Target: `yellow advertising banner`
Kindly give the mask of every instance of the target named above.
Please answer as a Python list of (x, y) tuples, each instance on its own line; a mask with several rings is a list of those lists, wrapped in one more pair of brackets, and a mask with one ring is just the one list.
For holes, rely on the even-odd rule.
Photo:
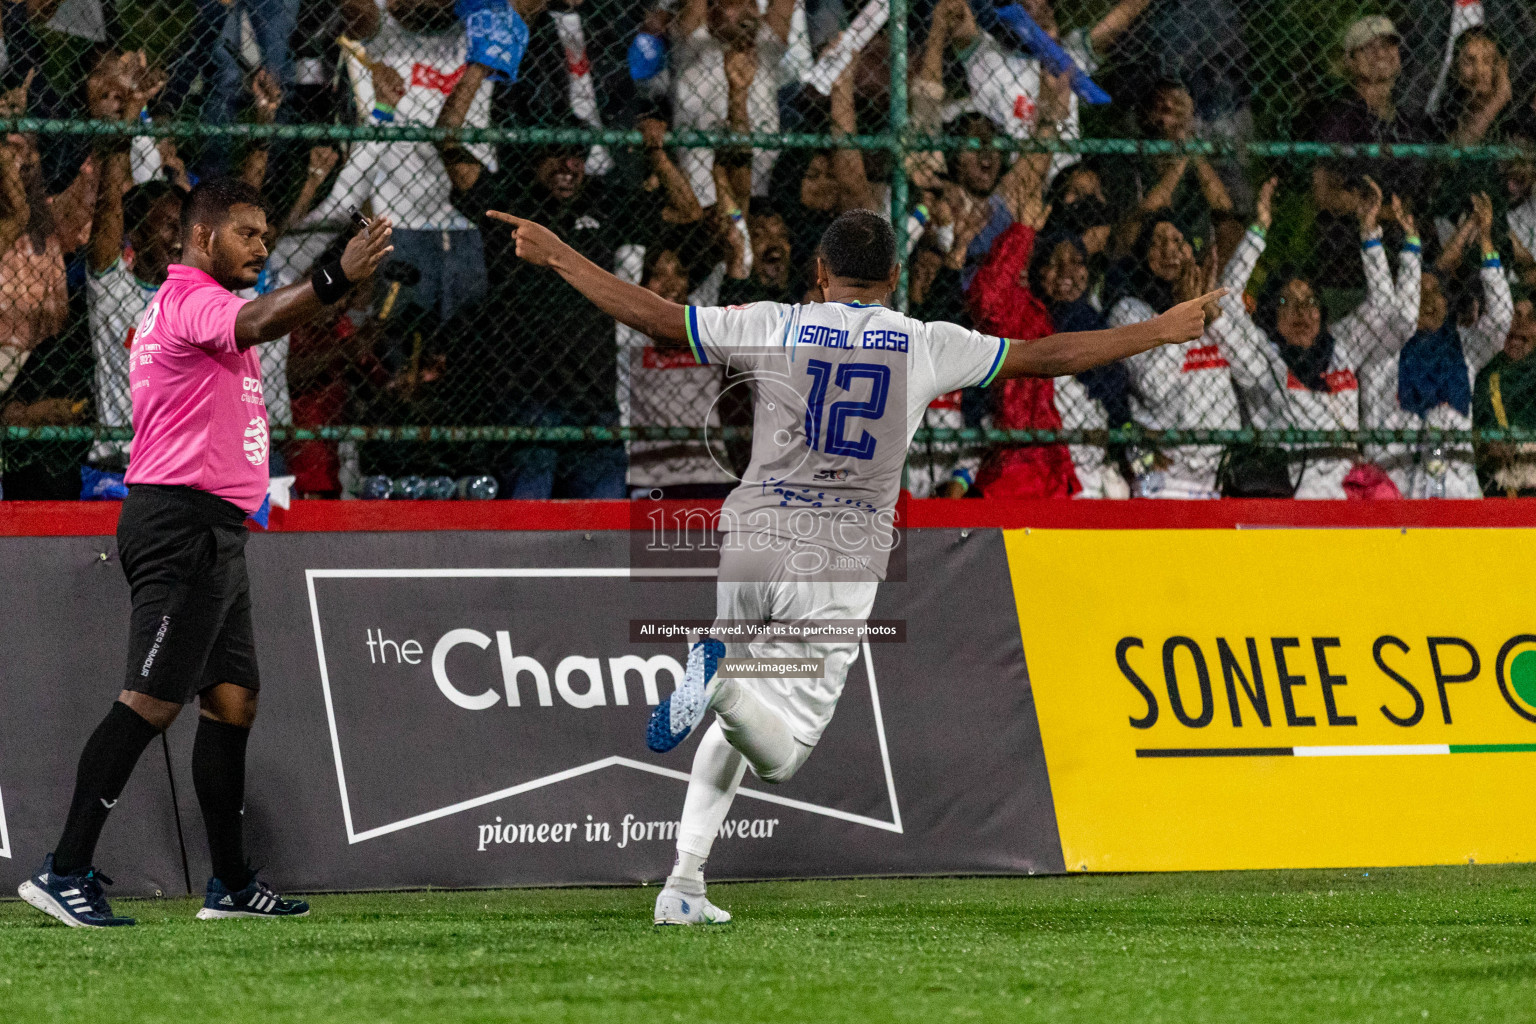
[(1067, 870), (1118, 871), (1370, 866), (1536, 861), (1536, 530), (1504, 529), (1272, 530), (1009, 530), (1005, 541)]

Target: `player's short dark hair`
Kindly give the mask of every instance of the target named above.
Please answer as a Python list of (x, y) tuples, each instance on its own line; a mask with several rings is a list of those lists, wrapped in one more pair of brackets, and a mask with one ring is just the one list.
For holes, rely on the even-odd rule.
[(163, 200), (169, 198), (175, 200), (179, 211), (186, 194), (183, 190), (168, 182), (156, 179), (132, 187), (123, 196), (123, 206), (124, 228), (130, 234), (141, 228), (156, 205)]
[(856, 209), (843, 213), (824, 231), (817, 251), (832, 276), (871, 285), (886, 281), (896, 263), (896, 242), (894, 232), (887, 218), (868, 210)]
[(203, 180), (193, 188), (182, 205), (181, 218), (181, 232), (184, 241), (190, 237), (193, 225), (201, 223), (207, 226), (216, 226), (225, 222), (232, 207), (238, 205), (249, 205), (266, 210), (260, 191), (241, 178), (227, 176)]

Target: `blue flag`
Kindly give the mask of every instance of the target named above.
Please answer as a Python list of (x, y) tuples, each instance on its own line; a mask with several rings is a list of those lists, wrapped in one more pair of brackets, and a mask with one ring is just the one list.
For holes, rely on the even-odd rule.
[(994, 10), (997, 20), (1011, 29), (1023, 47), (1053, 74), (1069, 73), (1071, 88), (1085, 102), (1092, 105), (1103, 105), (1111, 102), (1111, 97), (1082, 70), (1065, 50), (1040, 27), (1020, 5), (1012, 4)]
[(492, 68), (491, 79), (516, 82), (521, 61), (528, 46), (529, 30), (526, 24), (506, 0), (456, 0), (455, 12), (465, 25), (468, 38), (468, 61)]

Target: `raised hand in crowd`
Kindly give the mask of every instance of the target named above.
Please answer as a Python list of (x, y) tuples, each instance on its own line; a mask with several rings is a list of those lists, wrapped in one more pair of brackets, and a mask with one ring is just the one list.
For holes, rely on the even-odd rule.
[(738, 46), (730, 47), (724, 54), (724, 65), (728, 88), (727, 119), (731, 132), (748, 133), (752, 130), (748, 104), (751, 86), (756, 76), (758, 68), (758, 59), (754, 46)]
[[(1115, 44), (1127, 29), (1145, 12), (1152, 0), (1121, 0), (1092, 27), (1089, 33), (1091, 44), (1095, 52), (1103, 53)], [(1054, 16), (1048, 3), (1033, 5), (1045, 8), (1045, 16), (1049, 18), (1049, 28), (1047, 21), (1036, 15), (1036, 20), (1054, 36), (1057, 32), (1054, 22)]]
[(1181, 243), (1180, 268), (1176, 277), (1172, 282), (1175, 299), (1180, 302), (1188, 301), (1206, 292), (1206, 270), (1196, 258), (1191, 244), (1186, 241)]
[(17, 148), (8, 142), (0, 145), (0, 198), (6, 207), (0, 217), (0, 253), (8, 252), (28, 226), (30, 219), (30, 206), (26, 190), (21, 177)]
[(706, 214), (705, 218), (721, 248), (728, 253), (727, 276), (738, 281), (746, 279), (750, 273), (750, 235), (747, 229), (745, 215), (734, 195), (729, 173), (718, 160), (712, 169), (718, 201)]
[(1069, 117), (1072, 94), (1070, 73), (1054, 74), (1048, 70), (1042, 69), (1040, 88), (1037, 107), (1038, 132), (1054, 131), (1058, 123)]
[[(917, 133), (927, 135), (943, 135), (942, 113), (945, 96), (943, 76), (945, 50), (954, 24), (962, 15), (955, 5), (965, 9), (964, 0), (940, 0), (935, 6), (923, 50), (909, 80), (910, 126)], [(946, 171), (945, 153), (939, 150), (908, 153), (906, 158), (907, 170), (915, 188), (938, 189)]]
[[(250, 83), (254, 120), (259, 124), (271, 124), (275, 122), (283, 96), (281, 87), (276, 78), (270, 71), (263, 67), (252, 76)], [(248, 150), (241, 168), (240, 177), (259, 190), (263, 187), (266, 176), (269, 152), (268, 139), (256, 139)]]
[(151, 66), (143, 50), (104, 55), (86, 80), (88, 109), (94, 119), (132, 121), (138, 119), (150, 101), (162, 91), (167, 81), (166, 73), (157, 66)]
[(1529, 287), (1536, 285), (1536, 258), (1522, 242), (1515, 231), (1511, 230), (1508, 235), (1513, 266), (1522, 283)]
[(27, 108), (29, 91), (38, 69), (34, 67), (29, 69), (21, 85), (0, 95), (0, 118), (13, 119), (25, 117)]
[(1355, 215), (1359, 221), (1361, 237), (1366, 238), (1374, 236), (1380, 227), (1379, 219), (1384, 196), (1379, 185), (1369, 176), (1364, 176), (1366, 191), (1360, 195)]
[(376, 103), (384, 107), (392, 109), (397, 106), (406, 93), (407, 84), (399, 72), (387, 64), (375, 62), (369, 65)]
[(1272, 221), (1273, 199), (1278, 186), (1278, 177), (1272, 176), (1264, 184), (1261, 188), (1255, 202), (1255, 223), (1261, 228), (1267, 231), (1271, 225)]
[(283, 97), (282, 89), (276, 77), (269, 69), (261, 67), (251, 79), (252, 107), (255, 122), (261, 124), (271, 124), (275, 122)]
[(311, 148), (308, 155), (307, 168), (307, 180), (322, 181), (335, 169), (340, 160), (340, 153), (330, 145), (318, 145)]
[(1408, 238), (1417, 237), (1416, 223), (1399, 196), (1394, 193), (1390, 200), (1390, 207), (1394, 218)]
[(170, 138), (163, 138), (156, 141), (156, 146), (166, 178), (173, 184), (185, 191), (190, 191), (193, 186), (184, 162), (180, 156), (175, 140)]
[(1219, 305), (1218, 282), (1221, 266), (1221, 261), (1217, 247), (1213, 246), (1207, 250), (1202, 267), (1202, 291), (1206, 298), (1204, 309), (1206, 326), (1208, 326), (1221, 316), (1221, 310)]
[[(1044, 182), (1052, 161), (1050, 152), (1021, 154), (999, 179), (996, 191), (1004, 200), (1014, 220), (1038, 228), (1043, 227), (1050, 210), (1044, 203)], [(1058, 123), (1068, 115), (1070, 94), (1070, 76), (1043, 72), (1041, 81), (1035, 137), (1048, 139), (1058, 137)]]
[(1463, 217), (1454, 234), (1445, 244), (1435, 264), (1436, 270), (1443, 274), (1452, 274), (1461, 264), (1467, 248), (1476, 239), (1482, 247), (1479, 254), (1494, 251), (1492, 235), (1493, 217), (1492, 201), (1485, 192), (1469, 195), (1470, 212)]
[[(848, 145), (832, 150), (831, 169), (841, 191), (838, 213), (853, 209), (876, 209), (873, 193), (868, 180), (862, 151)], [(854, 98), (854, 78), (861, 54), (857, 51), (852, 54), (847, 66), (834, 82), (830, 96), (832, 135), (837, 136), (858, 134)], [(840, 35), (829, 44), (828, 49), (837, 45)]]
[(958, 271), (963, 267), (970, 244), (985, 226), (992, 214), (987, 200), (977, 200), (962, 186), (952, 183), (945, 183), (944, 200), (953, 217), (954, 227), (954, 242), (945, 260), (945, 266)]
[(1476, 223), (1477, 235), (1484, 253), (1493, 251), (1492, 229), (1494, 218), (1492, 201), (1486, 192), (1479, 192), (1470, 197), (1472, 208), (1472, 220)]
[(667, 203), (661, 214), (663, 220), (670, 224), (688, 224), (698, 222), (703, 215), (703, 210), (687, 178), (670, 158), (664, 144), (668, 123), (656, 118), (641, 118), (637, 123), (637, 129), (641, 132), (650, 175), (641, 187), (647, 192), (653, 192), (659, 188), (665, 193)]

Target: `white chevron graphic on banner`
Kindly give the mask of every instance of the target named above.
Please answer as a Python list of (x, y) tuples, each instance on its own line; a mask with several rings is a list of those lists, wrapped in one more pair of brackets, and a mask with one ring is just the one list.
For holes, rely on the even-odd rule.
[(0, 857), (4, 857), (8, 859), (12, 857), (9, 841), (3, 798), (3, 793), (0, 793)]
[[(690, 774), (617, 755), (609, 756), (376, 827), (359, 830), (354, 825), (323, 637), (315, 582), (317, 578), (379, 579), (484, 578), (505, 577), (554, 578), (631, 577), (630, 568), (572, 568), (420, 569), (307, 569), (306, 578), (320, 674), (331, 737), (343, 814), (349, 844), (358, 843), (601, 770), (626, 768), (686, 782)], [(873, 713), (873, 722), (891, 816), (887, 821), (743, 786), (738, 791), (738, 796), (796, 809), (898, 834), (904, 832), (885, 732), (870, 643), (864, 641), (860, 655), (867, 678)], [(714, 577), (715, 569), (669, 570), (677, 575)]]

